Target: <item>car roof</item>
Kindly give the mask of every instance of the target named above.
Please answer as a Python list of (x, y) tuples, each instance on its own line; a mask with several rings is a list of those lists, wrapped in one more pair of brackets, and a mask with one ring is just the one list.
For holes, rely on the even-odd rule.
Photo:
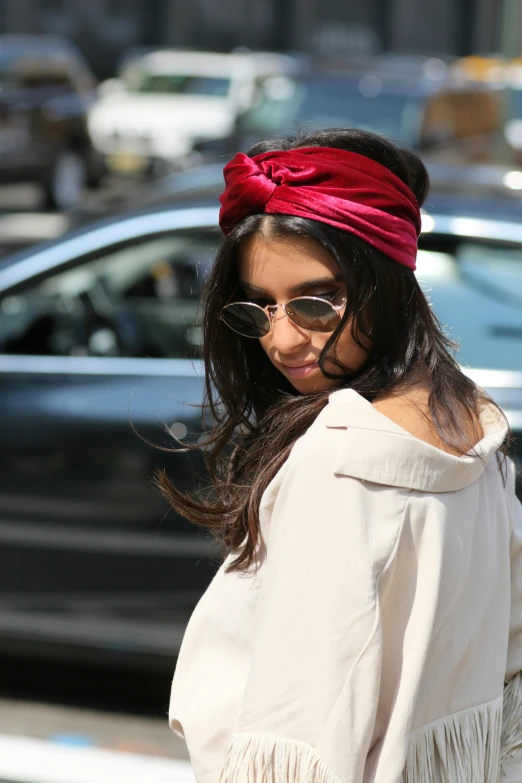
[[(172, 229), (197, 228), (217, 230), (219, 204), (215, 194), (179, 200), (166, 198), (163, 203), (132, 210), (123, 211), (85, 224), (45, 243), (30, 246), (0, 259), (0, 275), (7, 268), (39, 253), (67, 244), (71, 247), (76, 246), (88, 253), (88, 246), (84, 239), (89, 235), (106, 236), (110, 244), (140, 235), (141, 229), (145, 226), (153, 233)], [(475, 198), (471, 195), (433, 192), (429, 197), (423, 209), (424, 219), (423, 230), (427, 233), (495, 240), (522, 244), (522, 200), (483, 199)]]
[(164, 74), (166, 72), (222, 76), (258, 76), (265, 77), (283, 75), (294, 76), (301, 72), (304, 59), (297, 55), (277, 52), (253, 51), (225, 53), (204, 51), (159, 49), (129, 56), (120, 66), (119, 72), (124, 73), (129, 69), (141, 69), (150, 73)]
[[(490, 165), (452, 165), (426, 162), (432, 185), (426, 207), (440, 213), (455, 215), (459, 213), (470, 217), (485, 217), (501, 220), (517, 220), (522, 222), (522, 174), (506, 166)], [(224, 186), (223, 167), (232, 156), (221, 156), (220, 161), (205, 164), (170, 174), (157, 180), (139, 194), (136, 201), (126, 201), (123, 210), (160, 208), (188, 201), (197, 203), (216, 204)], [(121, 211), (120, 207), (114, 214)]]
[(5, 34), (0, 36), (0, 54), (17, 54), (21, 53), (34, 54), (51, 54), (56, 52), (77, 53), (78, 49), (73, 43), (66, 38), (56, 35), (36, 34), (32, 35), (28, 34)]
[(444, 77), (449, 71), (454, 58), (444, 54), (404, 54), (390, 52), (373, 55), (357, 56), (313, 56), (309, 59), (317, 69), (325, 68), (329, 69), (336, 68), (340, 70), (359, 69), (372, 69), (403, 76), (407, 78), (411, 76), (417, 77), (426, 75), (438, 79)]
[(152, 73), (162, 73), (173, 71), (180, 73), (195, 73), (205, 75), (209, 74), (219, 76), (230, 75), (237, 72), (246, 62), (245, 55), (213, 52), (201, 52), (186, 50), (170, 50), (166, 49), (149, 53), (133, 60), (129, 67), (133, 68), (138, 67)]
[(450, 66), (451, 58), (439, 55), (435, 56), (384, 54), (376, 56), (353, 58), (317, 58), (311, 57), (302, 61), (300, 71), (295, 78), (302, 83), (316, 83), (324, 80), (339, 83), (343, 82), (348, 86), (357, 85), (364, 76), (377, 77), (381, 82), (383, 92), (390, 94), (428, 96), (443, 89), (452, 92), (487, 92), (490, 87), (477, 81), (469, 80), (463, 81), (457, 77)]
[(522, 198), (518, 196), (508, 196), (500, 197), (494, 194), (485, 194), (469, 192), (456, 192), (440, 189), (433, 189), (429, 194), (424, 205), (424, 210), (429, 213), (497, 221), (501, 224), (514, 222), (520, 224), (520, 238), (522, 242)]

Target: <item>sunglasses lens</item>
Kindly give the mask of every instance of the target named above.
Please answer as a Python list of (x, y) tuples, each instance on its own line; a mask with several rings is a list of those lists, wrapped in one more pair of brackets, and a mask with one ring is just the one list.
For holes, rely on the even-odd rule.
[(334, 331), (340, 321), (340, 317), (338, 313), (329, 302), (320, 299), (304, 297), (294, 299), (286, 305), (286, 311), (288, 315), (295, 324), (307, 330), (322, 332), (329, 332)]
[(243, 336), (253, 338), (259, 338), (264, 336), (270, 332), (270, 321), (267, 315), (263, 309), (256, 305), (247, 303), (234, 303), (224, 307), (222, 311), (222, 318), (228, 327)]

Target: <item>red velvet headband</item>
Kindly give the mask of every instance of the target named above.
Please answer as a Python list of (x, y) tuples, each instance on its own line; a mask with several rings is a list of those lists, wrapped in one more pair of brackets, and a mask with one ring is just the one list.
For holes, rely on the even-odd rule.
[(363, 155), (334, 148), (311, 147), (285, 151), (273, 151), (251, 157), (239, 152), (224, 168), (225, 190), (221, 197), (220, 226), (226, 236), (239, 221), (248, 215), (260, 213), (292, 215), (316, 220), (352, 233), (396, 261), (412, 269), (416, 266), (417, 239), (421, 228), (420, 210), (414, 194), (405, 183), (384, 166)]

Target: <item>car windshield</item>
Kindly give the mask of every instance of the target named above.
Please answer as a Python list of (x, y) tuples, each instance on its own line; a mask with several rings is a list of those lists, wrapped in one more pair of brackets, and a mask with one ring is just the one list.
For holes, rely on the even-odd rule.
[(507, 110), (507, 114), (508, 118), (522, 119), (522, 89), (519, 87), (514, 87), (507, 90), (507, 101), (508, 105)]
[(267, 80), (258, 103), (242, 116), (241, 127), (245, 133), (265, 134), (302, 126), (312, 129), (332, 127), (357, 127), (384, 135), (412, 146), (417, 146), (422, 120), (422, 97), (388, 91), (377, 77), (368, 75), (355, 82), (337, 78), (322, 78), (298, 82), (283, 78)]
[(521, 371), (522, 364), (522, 248), (489, 246), (476, 243), (463, 243), (454, 254), (421, 250), (418, 255), (417, 278), (450, 338), (458, 342), (460, 347), (457, 357), (460, 363), (467, 367)]
[(231, 80), (227, 77), (191, 74), (161, 73), (149, 73), (133, 69), (125, 80), (128, 89), (133, 92), (146, 93), (223, 97), (227, 97), (229, 92)]
[(14, 84), (15, 80), (15, 68), (16, 60), (10, 55), (4, 54), (0, 54), (0, 85), (3, 87)]

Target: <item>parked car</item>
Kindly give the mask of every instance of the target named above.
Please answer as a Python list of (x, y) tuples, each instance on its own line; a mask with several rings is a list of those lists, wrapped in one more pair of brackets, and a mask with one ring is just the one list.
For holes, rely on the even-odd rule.
[[(434, 204), (437, 212), (468, 215), (472, 217), (477, 215), (515, 221), (522, 220), (522, 171), (512, 167), (489, 164), (451, 164), (425, 160), (431, 183), (429, 205)], [(108, 214), (119, 214), (123, 209), (132, 210), (147, 207), (154, 208), (201, 199), (216, 202), (224, 187), (223, 170), (224, 162), (222, 158), (219, 162), (207, 163), (165, 176), (143, 184), (140, 188), (121, 189), (116, 197), (112, 193), (109, 199), (97, 198), (89, 203), (84, 203), (68, 217), (73, 225), (78, 226)]]
[(97, 186), (103, 174), (102, 160), (91, 145), (87, 124), (87, 111), (95, 96), (95, 80), (80, 52), (70, 41), (55, 36), (37, 35), (26, 36), (2, 35), (0, 39), (0, 183), (35, 182), (41, 185), (46, 206), (63, 210), (78, 206), (86, 186)]
[[(46, 245), (0, 260), (0, 559), (0, 651), (37, 656), (65, 654), (70, 658), (170, 670), (188, 618), (220, 561), (217, 548), (206, 536), (170, 511), (149, 480), (155, 466), (164, 465), (180, 486), (190, 491), (200, 487), (203, 470), (200, 456), (165, 453), (146, 442), (168, 448), (173, 442), (163, 424), (178, 438), (201, 436), (202, 367), (198, 358), (200, 341), (199, 309), (202, 284), (220, 240), (215, 202), (201, 199), (177, 205), (167, 204), (106, 219)], [(461, 345), (460, 359), (470, 376), (485, 387), (505, 410), (518, 437), (522, 432), (522, 230), (519, 222), (450, 213), (434, 206), (424, 216), (418, 274), (438, 314)], [(522, 449), (519, 441), (515, 457), (521, 464)]]
[(163, 50), (132, 58), (119, 77), (100, 84), (98, 100), (90, 110), (89, 127), (95, 148), (103, 155), (109, 170), (119, 174), (146, 175), (163, 173), (179, 165), (197, 141), (224, 137), (231, 133), (237, 114), (249, 106), (257, 81), (270, 75), (295, 72), (297, 59), (283, 54), (251, 52), (226, 54), (221, 53)]
[(510, 151), (509, 161), (519, 169), (522, 164), (522, 58), (505, 59), (497, 55), (485, 55), (472, 55), (457, 59), (452, 62), (450, 67), (453, 77), (462, 84), (473, 82), (480, 82), (493, 89), (503, 103), (504, 123), (504, 143)]
[(301, 128), (312, 130), (330, 127), (358, 127), (375, 132), (420, 152), (426, 158), (454, 161), (481, 161), (506, 159), (503, 150), (506, 145), (503, 133), (504, 107), (502, 99), (484, 84), (462, 84), (451, 79), (446, 62), (437, 58), (404, 58), (381, 56), (336, 67), (328, 63), (312, 66), (308, 72), (294, 78), (280, 76), (268, 79), (259, 87), (254, 104), (239, 115), (232, 134), (219, 140), (200, 141), (195, 148), (205, 160), (246, 150), (254, 143), (264, 138), (292, 135)]

